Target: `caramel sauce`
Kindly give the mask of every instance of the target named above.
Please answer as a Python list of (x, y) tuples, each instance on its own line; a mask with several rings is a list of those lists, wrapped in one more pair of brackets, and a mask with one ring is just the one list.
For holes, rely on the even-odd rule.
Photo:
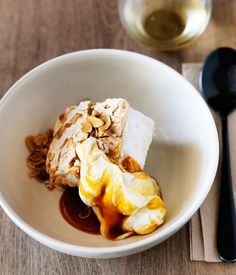
[(136, 160), (129, 156), (128, 156), (122, 160), (121, 164), (125, 170), (126, 170), (131, 173), (143, 171), (142, 170), (140, 166)]
[[(89, 207), (83, 203), (79, 196), (78, 189), (77, 187), (66, 187), (61, 197), (60, 202), (60, 210), (62, 215), (66, 221), (74, 227), (82, 231), (89, 233), (96, 234), (100, 234), (100, 223), (97, 217), (93, 211), (91, 207)], [(117, 209), (112, 205), (104, 205), (104, 201), (105, 185), (100, 195), (94, 199), (94, 203), (100, 208), (101, 214), (103, 218), (105, 223), (104, 232), (103, 232), (106, 237), (110, 239), (114, 239), (120, 235), (124, 233), (121, 226), (125, 216), (119, 213)]]
[(109, 239), (114, 239), (120, 235), (124, 233), (125, 233), (122, 228), (122, 224), (125, 217), (125, 216), (121, 214), (113, 204), (108, 205), (105, 201), (105, 194), (106, 186), (104, 185), (99, 196), (94, 199), (94, 203), (98, 206), (101, 212), (102, 217), (104, 220), (103, 232), (102, 232), (105, 237)]
[(79, 196), (78, 189), (77, 187), (71, 188), (73, 187), (67, 187), (64, 191), (61, 197), (60, 202), (60, 210), (62, 215), (66, 221), (74, 227), (82, 231), (89, 233), (96, 234), (100, 234), (100, 223), (93, 211), (91, 207), (89, 207), (83, 203)]
[[(96, 234), (100, 234), (100, 223), (96, 215), (93, 211), (91, 207), (89, 207), (83, 203), (79, 196), (78, 189), (77, 187), (67, 187), (64, 191), (61, 197), (60, 202), (60, 210), (62, 215), (67, 222), (76, 228), (85, 232), (90, 233)], [(102, 233), (106, 238), (113, 239), (125, 233), (122, 228), (123, 221), (126, 216), (121, 214), (115, 206), (111, 202), (108, 204), (105, 196), (106, 186), (105, 181), (100, 195), (96, 197), (93, 201), (95, 205), (99, 208), (102, 218), (103, 222), (103, 226), (101, 227)], [(128, 156), (122, 161), (121, 165), (125, 170), (131, 173), (137, 172), (141, 171), (141, 167), (134, 159)]]

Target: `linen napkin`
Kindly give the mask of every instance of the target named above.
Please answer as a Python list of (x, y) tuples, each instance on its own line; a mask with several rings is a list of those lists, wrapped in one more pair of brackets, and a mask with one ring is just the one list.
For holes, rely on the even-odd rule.
[[(204, 202), (199, 209), (192, 218), (189, 224), (190, 246), (190, 259), (196, 261), (217, 262), (221, 262), (218, 256), (216, 246), (216, 236), (218, 213), (218, 205), (220, 182), (220, 175), (221, 161), (220, 159), (218, 170), (214, 182), (210, 191), (207, 197)], [(233, 183), (234, 193), (234, 200), (236, 203), (236, 110), (228, 117), (229, 133), (230, 148), (231, 158), (231, 170)], [(199, 77), (202, 65), (203, 64), (197, 63), (186, 63), (182, 65), (182, 73), (185, 78), (194, 85), (196, 89), (200, 92), (199, 83)], [(218, 132), (221, 145), (221, 123), (219, 117), (212, 110), (213, 117), (214, 117)]]

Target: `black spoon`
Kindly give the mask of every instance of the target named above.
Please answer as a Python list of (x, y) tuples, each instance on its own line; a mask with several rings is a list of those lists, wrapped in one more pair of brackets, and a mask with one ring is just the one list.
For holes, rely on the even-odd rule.
[(220, 116), (222, 124), (222, 155), (221, 182), (217, 234), (217, 248), (220, 259), (226, 262), (232, 262), (236, 260), (236, 218), (232, 185), (231, 171), (230, 166), (230, 158), (228, 134), (228, 128), (227, 117), (236, 107), (236, 50), (229, 48), (219, 48), (214, 51), (207, 57), (203, 67), (200, 82), (204, 95), (208, 103)]

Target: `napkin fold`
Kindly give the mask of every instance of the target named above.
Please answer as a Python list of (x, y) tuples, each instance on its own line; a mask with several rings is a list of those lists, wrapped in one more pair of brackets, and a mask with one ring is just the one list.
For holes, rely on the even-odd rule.
[[(220, 186), (220, 178), (221, 158), (220, 160), (217, 173), (214, 182), (210, 191), (207, 197), (204, 202), (201, 206), (199, 210), (195, 213), (191, 220), (189, 224), (190, 248), (190, 259), (195, 261), (218, 262), (222, 262), (219, 258), (217, 253), (216, 242), (217, 224), (218, 214), (218, 205)], [(234, 193), (234, 200), (236, 204), (236, 110), (228, 117), (229, 133), (230, 148), (231, 158), (231, 170), (233, 183)], [(182, 65), (182, 74), (189, 82), (193, 84), (198, 91), (200, 91), (199, 84), (199, 77), (202, 65), (201, 63), (186, 63)], [(217, 127), (220, 143), (221, 145), (221, 122), (219, 117), (212, 111), (213, 116)]]

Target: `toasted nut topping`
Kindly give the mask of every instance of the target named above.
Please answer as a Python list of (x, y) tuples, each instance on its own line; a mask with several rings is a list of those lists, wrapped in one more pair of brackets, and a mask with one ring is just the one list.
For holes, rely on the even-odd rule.
[(34, 141), (34, 137), (32, 136), (28, 136), (27, 138), (26, 136), (25, 143), (30, 152), (34, 152), (33, 151), (35, 147)]
[(31, 153), (29, 157), (28, 158), (28, 159), (34, 161), (32, 162), (36, 162), (42, 159), (43, 157), (43, 153), (39, 152), (35, 152)]
[(60, 149), (62, 149), (64, 147), (68, 140), (68, 138), (66, 138), (62, 144), (61, 143)]
[(89, 121), (85, 121), (82, 126), (81, 129), (82, 131), (86, 133), (90, 133), (92, 130), (92, 125)]
[(44, 148), (40, 151), (45, 155), (47, 155), (48, 151), (48, 148)]
[(90, 134), (90, 136), (95, 137), (97, 137), (97, 129), (94, 129)]
[(40, 134), (33, 136), (28, 136), (25, 140), (26, 145), (30, 152), (30, 154), (28, 157), (26, 162), (28, 167), (31, 169), (29, 173), (29, 177), (33, 177), (42, 182), (42, 181), (46, 183), (45, 181), (48, 180), (49, 176), (46, 171), (46, 166), (45, 168), (47, 153), (49, 158), (53, 159), (54, 157), (50, 151), (48, 152), (49, 147), (53, 137), (53, 132), (50, 128), (45, 134)]
[(35, 168), (28, 173), (28, 174), (30, 177), (34, 177), (39, 175), (41, 171), (41, 169), (39, 168)]
[(67, 142), (67, 143), (66, 147), (69, 148), (73, 145), (73, 139), (71, 136)]
[(102, 131), (98, 128), (97, 130), (96, 128), (95, 136), (96, 138), (100, 138), (109, 137), (109, 136), (106, 132)]
[(99, 113), (95, 110), (93, 110), (91, 115), (93, 116), (97, 116)]
[(85, 119), (90, 122), (94, 128), (96, 128), (100, 127), (104, 125), (104, 122), (99, 118), (93, 116), (89, 116)]
[(70, 170), (71, 173), (78, 178), (80, 178), (80, 168), (78, 167), (73, 166)]
[(84, 133), (84, 135), (80, 135), (80, 138), (76, 140), (78, 141), (76, 142), (81, 142), (87, 139), (88, 137), (88, 133)]
[(65, 128), (65, 127), (63, 124), (55, 134), (55, 138), (60, 138), (64, 132)]
[(34, 137), (34, 142), (36, 146), (40, 146), (44, 144), (47, 139), (47, 137), (45, 135), (41, 134), (37, 135)]
[(68, 128), (72, 126), (72, 123), (66, 123), (65, 126), (65, 128)]
[(48, 181), (49, 177), (49, 176), (45, 170), (46, 169), (40, 169), (40, 173), (36, 176), (37, 180), (41, 181), (42, 182)]
[(122, 160), (121, 164), (125, 170), (131, 173), (138, 172), (142, 171), (140, 166), (136, 160), (129, 156), (128, 156)]
[(111, 119), (109, 115), (104, 113), (105, 114), (101, 114), (100, 117), (104, 122), (105, 124), (103, 126), (99, 127), (99, 130), (104, 131), (108, 129), (110, 127), (111, 123)]
[(70, 111), (75, 109), (76, 107), (77, 106), (73, 105), (68, 108)]
[(32, 169), (35, 169), (36, 168), (34, 162), (30, 160), (26, 160), (28, 161), (26, 162), (28, 167)]
[(48, 132), (47, 130), (46, 134), (48, 138), (48, 144), (50, 144), (53, 137), (53, 130), (52, 129), (48, 129)]
[(72, 123), (72, 125), (76, 123), (78, 119), (83, 115), (79, 113), (76, 113), (72, 118), (70, 122)]
[(49, 137), (46, 133), (46, 135), (44, 135), (44, 139), (43, 144), (45, 147), (49, 142)]
[[(35, 162), (34, 163), (35, 166), (42, 165), (40, 164), (45, 164), (45, 159), (41, 159)], [(42, 168), (42, 167), (41, 166), (41, 168)]]
[(67, 117), (67, 113), (65, 112), (63, 113), (59, 116), (59, 119), (62, 124), (66, 121)]
[(55, 155), (55, 154), (50, 151), (49, 151), (47, 156), (49, 161), (53, 160), (53, 159)]

